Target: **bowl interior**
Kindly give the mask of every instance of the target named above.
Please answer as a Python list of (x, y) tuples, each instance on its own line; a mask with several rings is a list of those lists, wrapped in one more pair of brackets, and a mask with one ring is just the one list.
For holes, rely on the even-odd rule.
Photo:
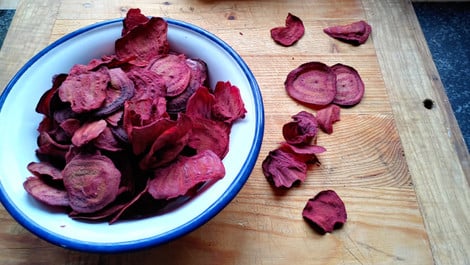
[(86, 64), (90, 60), (106, 54), (114, 53), (114, 42), (120, 35), (122, 27), (121, 20), (114, 20), (92, 25), (67, 35), (52, 44), (31, 59), (11, 81), (0, 98), (0, 198), (5, 207), (16, 220), (32, 232), (44, 239), (61, 246), (88, 251), (103, 251), (110, 252), (140, 248), (162, 243), (180, 236), (202, 225), (229, 203), (245, 183), (256, 161), (261, 143), (264, 123), (262, 99), (255, 79), (245, 63), (230, 47), (218, 38), (202, 29), (180, 21), (167, 19), (169, 26), (168, 37), (172, 49), (192, 57), (202, 59), (208, 64), (211, 86), (218, 81), (228, 81), (239, 87), (247, 112), (245, 119), (239, 121), (233, 126), (228, 154), (223, 161), (226, 168), (226, 176), (184, 204), (172, 211), (158, 216), (137, 220), (118, 222), (112, 225), (105, 223), (90, 223), (71, 219), (65, 213), (52, 210), (31, 198), (23, 189), (22, 183), (30, 174), (25, 167), (32, 161), (37, 161), (35, 154), (37, 133), (36, 129), (43, 116), (35, 112), (35, 107), (40, 97), (51, 85), (51, 78), (56, 74), (66, 72), (76, 63)]

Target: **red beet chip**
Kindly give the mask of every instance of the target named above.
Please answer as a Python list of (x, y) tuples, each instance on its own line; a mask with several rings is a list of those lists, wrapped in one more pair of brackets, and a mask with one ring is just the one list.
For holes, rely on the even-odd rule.
[(104, 131), (107, 126), (107, 124), (105, 120), (97, 120), (99, 121), (94, 121), (83, 124), (80, 128), (76, 130), (72, 137), (71, 141), (75, 146), (79, 147), (88, 143), (96, 138)]
[(169, 51), (169, 44), (167, 38), (167, 33), (168, 27), (167, 23), (163, 18), (153, 17), (147, 22), (136, 26), (125, 35), (123, 36), (115, 42), (115, 51), (118, 59), (126, 60), (128, 58), (134, 58), (133, 63), (137, 65), (144, 66), (154, 58), (161, 55), (167, 54)]
[(123, 19), (123, 24), (122, 35), (124, 35), (134, 28), (139, 25), (144, 24), (149, 21), (149, 18), (143, 14), (142, 14), (140, 9), (138, 8), (133, 8), (129, 9), (124, 20)]
[(57, 95), (57, 91), (60, 86), (65, 79), (66, 79), (68, 75), (66, 74), (60, 74), (53, 77), (53, 84), (52, 88), (51, 88), (43, 94), (38, 102), (35, 110), (39, 113), (43, 114), (49, 117), (50, 117), (52, 113), (51, 112), (53, 98)]
[(199, 87), (203, 86), (207, 87), (207, 66), (205, 62), (199, 59), (193, 59), (187, 58), (186, 62), (189, 67), (191, 71), (191, 77), (188, 86), (184, 92), (175, 97), (168, 98), (167, 105), (167, 109), (168, 113), (173, 114), (180, 112), (185, 111), (188, 103), (188, 100)]
[(288, 75), (285, 81), (285, 89), (290, 96), (298, 101), (310, 104), (322, 106), (327, 105), (332, 102), (336, 94), (336, 76), (330, 67), (323, 63), (319, 62), (308, 62), (291, 71)]
[(276, 27), (271, 29), (271, 36), (274, 41), (279, 44), (287, 47), (292, 45), (298, 41), (304, 34), (305, 29), (302, 20), (298, 17), (289, 13), (285, 21), (285, 27)]
[(94, 111), (93, 116), (98, 117), (106, 117), (123, 108), (124, 102), (132, 98), (135, 92), (134, 82), (129, 78), (123, 70), (119, 68), (108, 69), (108, 73), (110, 77), (110, 86), (107, 87), (106, 94), (106, 98), (103, 105), (95, 112)]
[(315, 196), (313, 198), (309, 199), (302, 213), (303, 218), (320, 234), (331, 233), (334, 229), (339, 228), (346, 222), (347, 216), (345, 206), (343, 202), (336, 192), (332, 190), (325, 190), (320, 192)]
[(333, 131), (333, 123), (340, 120), (340, 107), (334, 104), (332, 104), (318, 111), (317, 112), (317, 118), (318, 124), (321, 130), (330, 135)]
[(225, 82), (219, 81), (216, 85), (214, 91), (215, 100), (214, 104), (212, 108), (212, 114), (215, 119), (225, 122), (230, 124), (239, 119), (244, 118), (247, 111), (244, 106), (243, 100), (242, 100), (239, 88), (231, 84), (229, 81)]
[(81, 213), (88, 213), (97, 211), (103, 208), (115, 200), (118, 194), (119, 186), (121, 178), (121, 174), (112, 161), (107, 157), (102, 155), (78, 154), (73, 157), (66, 165), (62, 173), (65, 189), (67, 190), (71, 206), (74, 211)]
[(352, 106), (358, 104), (362, 100), (364, 93), (364, 84), (358, 72), (353, 68), (349, 66), (341, 64), (334, 64), (331, 68), (336, 75), (336, 89), (337, 91), (333, 103), (337, 104), (341, 106)]
[(347, 25), (334, 26), (326, 28), (323, 31), (327, 34), (332, 37), (353, 45), (360, 45), (366, 42), (370, 34), (372, 29), (370, 25), (364, 21), (361, 20)]
[(215, 102), (215, 98), (213, 94), (209, 90), (207, 87), (202, 86), (197, 89), (187, 101), (186, 112), (187, 115), (193, 118), (197, 118), (212, 119), (212, 109)]
[(297, 160), (312, 164), (316, 163), (318, 160), (316, 156), (318, 154), (320, 154), (326, 151), (324, 147), (316, 145), (307, 144), (299, 145), (293, 145), (289, 144), (286, 142), (282, 143), (281, 144), (280, 149), (286, 152), (294, 154), (298, 157)]
[(302, 111), (292, 116), (293, 121), (288, 123), (284, 124), (282, 130), (283, 136), (287, 143), (295, 145), (302, 144), (306, 144), (310, 143), (315, 136), (316, 136), (318, 124), (314, 115), (306, 111)]
[(175, 125), (162, 132), (153, 142), (149, 150), (141, 160), (139, 163), (140, 168), (144, 170), (155, 169), (158, 167), (163, 166), (173, 161), (180, 153), (188, 143), (193, 125), (192, 120), (184, 114), (180, 114)]
[(154, 177), (149, 183), (149, 187), (148, 192), (156, 199), (170, 199), (185, 195), (199, 184), (209, 181), (215, 181), (224, 177), (225, 173), (225, 169), (221, 160), (216, 154), (209, 150), (208, 150), (191, 157), (179, 156), (177, 160), (166, 167), (156, 169)]
[(229, 124), (220, 121), (216, 121), (203, 118), (193, 118), (193, 126), (190, 137), (188, 142), (188, 146), (200, 152), (204, 150), (211, 150), (216, 154), (222, 159), (225, 157), (229, 150), (229, 146), (230, 130), (231, 128)]
[(106, 98), (106, 91), (110, 78), (108, 73), (103, 71), (88, 71), (84, 65), (74, 65), (66, 79), (62, 83), (58, 89), (60, 99), (65, 102), (70, 102), (72, 110), (77, 113), (81, 113), (89, 111), (95, 110), (101, 107)]
[(36, 176), (40, 177), (44, 177), (46, 176), (50, 178), (55, 180), (59, 180), (62, 179), (62, 175), (61, 170), (57, 168), (51, 164), (47, 162), (42, 161), (40, 162), (32, 162), (27, 165), (27, 169), (33, 174)]
[(270, 151), (268, 155), (262, 163), (262, 167), (263, 173), (268, 181), (278, 188), (289, 188), (296, 183), (303, 182), (307, 175), (307, 166), (306, 162), (297, 155), (289, 152), (284, 151), (281, 149), (274, 149), (276, 150)]
[(69, 206), (69, 201), (67, 191), (59, 189), (49, 185), (39, 177), (32, 176), (27, 178), (23, 185), (25, 189), (32, 197), (41, 202), (51, 206)]
[(156, 73), (162, 77), (164, 81), (166, 89), (166, 96), (171, 97), (177, 96), (183, 92), (188, 87), (191, 76), (191, 71), (190, 67), (186, 64), (186, 58), (183, 54), (177, 55), (173, 54), (169, 54), (155, 60), (149, 65), (148, 69)]

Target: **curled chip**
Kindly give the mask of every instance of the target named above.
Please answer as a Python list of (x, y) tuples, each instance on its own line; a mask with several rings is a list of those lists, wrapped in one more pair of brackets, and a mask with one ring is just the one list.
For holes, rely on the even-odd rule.
[(325, 190), (320, 192), (315, 196), (313, 198), (309, 199), (305, 207), (302, 212), (303, 217), (319, 234), (331, 233), (334, 229), (339, 228), (346, 222), (347, 216), (345, 206), (343, 202), (336, 192), (332, 190)]
[(332, 37), (347, 43), (354, 45), (360, 45), (366, 42), (370, 34), (372, 29), (370, 25), (366, 22), (362, 20), (360, 21), (354, 22), (350, 24), (344, 25), (334, 26), (326, 28), (323, 31), (328, 35)]
[(277, 43), (284, 46), (290, 46), (297, 42), (304, 34), (305, 30), (302, 20), (298, 17), (289, 13), (285, 21), (285, 27), (276, 27), (271, 29), (270, 33), (273, 40)]
[(318, 124), (316, 119), (314, 115), (306, 111), (302, 111), (292, 116), (293, 121), (284, 124), (282, 130), (283, 136), (287, 143), (295, 145), (302, 144), (306, 144), (310, 143), (315, 136), (316, 136)]
[(317, 113), (317, 118), (318, 124), (321, 130), (328, 134), (334, 133), (333, 132), (333, 123), (334, 123), (340, 120), (340, 107), (334, 104), (332, 104), (320, 110)]
[(327, 105), (332, 102), (336, 94), (336, 76), (332, 69), (324, 63), (318, 62), (309, 62), (301, 65), (289, 73), (285, 81), (285, 89), (290, 96), (298, 101), (310, 104), (322, 106)]

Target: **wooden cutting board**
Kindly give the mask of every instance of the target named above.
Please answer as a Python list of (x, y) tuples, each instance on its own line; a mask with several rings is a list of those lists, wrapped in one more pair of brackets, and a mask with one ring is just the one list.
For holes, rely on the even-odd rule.
[[(458, 223), (469, 218), (432, 200), (441, 196), (449, 198), (452, 189), (463, 189), (460, 205), (469, 204), (468, 189), (457, 184), (464, 183), (467, 167), (453, 164), (426, 168), (426, 162), (439, 160), (429, 153), (437, 150), (460, 161), (468, 159), (468, 154), (455, 143), (444, 142), (438, 147), (428, 141), (442, 141), (435, 136), (446, 129), (435, 128), (444, 119), (448, 133), (459, 132), (442, 92), (435, 92), (436, 80), (424, 78), (423, 87), (435, 90), (419, 90), (420, 81), (428, 72), (436, 73), (435, 67), (422, 66), (420, 54), (415, 49), (428, 48), (412, 36), (417, 22), (411, 7), (401, 1), (388, 1), (386, 5), (372, 1), (181, 1), (125, 3), (120, 1), (98, 2), (68, 1), (50, 1), (47, 8), (22, 2), (17, 16), (31, 17), (43, 15), (40, 29), (46, 33), (35, 37), (45, 45), (74, 30), (95, 22), (123, 16), (130, 7), (139, 7), (144, 14), (179, 19), (203, 27), (225, 41), (241, 55), (256, 77), (263, 96), (265, 111), (265, 134), (258, 161), (248, 181), (237, 197), (219, 214), (205, 225), (188, 235), (165, 245), (137, 252), (114, 255), (88, 254), (65, 250), (42, 241), (20, 227), (1, 209), (1, 219), (7, 228), (0, 235), (2, 244), (0, 261), (26, 261), (31, 258), (41, 258), (41, 263), (110, 264), (125, 264), (137, 261), (141, 264), (418, 264), (445, 263), (450, 260), (466, 260), (462, 245), (469, 242), (467, 237), (460, 237), (446, 250), (439, 250), (451, 236), (447, 235), (442, 216), (459, 217), (447, 231), (456, 234)], [(330, 135), (320, 133), (317, 143), (328, 150), (319, 156), (321, 165), (310, 168), (306, 181), (297, 187), (281, 191), (272, 188), (262, 173), (261, 164), (266, 155), (282, 141), (282, 125), (300, 110), (315, 111), (294, 101), (286, 95), (283, 84), (287, 73), (301, 64), (310, 61), (320, 61), (330, 65), (340, 62), (354, 67), (362, 76), (366, 89), (364, 100), (354, 108), (341, 109), (341, 121), (334, 124), (334, 132)], [(326, 235), (319, 235), (302, 219), (301, 212), (308, 199), (324, 189), (334, 189), (344, 199), (349, 218), (343, 228)], [(371, 37), (365, 44), (357, 47), (340, 42), (325, 35), (322, 31), (324, 27), (348, 23), (362, 19), (368, 21), (373, 28)], [(268, 30), (283, 25), (288, 12), (301, 18), (306, 28), (304, 37), (293, 47), (283, 47), (273, 43)], [(432, 189), (437, 192), (443, 182), (451, 188), (436, 197), (427, 195), (425, 175), (434, 181)], [(433, 100), (439, 111), (438, 116), (430, 118), (429, 111), (422, 106), (422, 101), (427, 98)], [(434, 174), (437, 170), (443, 174), (450, 171), (456, 178), (444, 181)], [(431, 133), (427, 133), (422, 117), (428, 118)], [(20, 67), (10, 58), (8, 69)], [(28, 34), (20, 31), (18, 38), (28, 39)], [(409, 68), (418, 63), (421, 68), (414, 70)], [(406, 57), (411, 53), (419, 58)], [(17, 53), (21, 49), (10, 48)], [(387, 23), (382, 21), (389, 15)], [(429, 140), (424, 137), (436, 137)]]

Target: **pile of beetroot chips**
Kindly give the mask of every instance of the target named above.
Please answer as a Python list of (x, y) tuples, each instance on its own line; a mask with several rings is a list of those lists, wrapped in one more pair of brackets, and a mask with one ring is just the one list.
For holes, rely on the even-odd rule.
[[(270, 151), (262, 163), (262, 171), (268, 181), (276, 188), (288, 189), (305, 181), (309, 165), (320, 165), (317, 155), (327, 151), (324, 147), (317, 145), (317, 132), (322, 131), (328, 134), (333, 134), (333, 124), (340, 120), (340, 107), (351, 107), (360, 103), (364, 95), (364, 84), (359, 74), (353, 67), (339, 63), (331, 66), (317, 61), (311, 61), (301, 65), (289, 72), (284, 83), (287, 94), (292, 98), (316, 110), (316, 115), (303, 110), (292, 116), (292, 121), (284, 124), (282, 130), (284, 141), (275, 149)], [(317, 231), (321, 234), (332, 232), (334, 228), (339, 228), (346, 222), (347, 216), (344, 203), (334, 190), (323, 190), (308, 201), (302, 213), (303, 218)], [(363, 20), (349, 24), (329, 27), (323, 30), (327, 35), (347, 43), (357, 46), (366, 42), (371, 32), (371, 26)], [(271, 29), (271, 37), (277, 43), (283, 46), (291, 46), (303, 36), (305, 29), (301, 19), (289, 13), (286, 19), (286, 26)]]
[(222, 160), (228, 151), (231, 127), (235, 121), (245, 117), (246, 111), (238, 88), (227, 81), (219, 81), (214, 88), (208, 88), (206, 62), (196, 58), (190, 58), (172, 51), (167, 40), (167, 22), (161, 18), (144, 16), (139, 9), (131, 9), (123, 21), (122, 35), (115, 43), (115, 54), (92, 60), (86, 65), (77, 64), (66, 74), (59, 74), (54, 77), (52, 87), (44, 93), (37, 105), (36, 111), (45, 115), (38, 128), (39, 133), (37, 154), (40, 162), (31, 162), (27, 169), (33, 174), (24, 183), (24, 187), (31, 196), (47, 205), (63, 207), (72, 218), (92, 220), (105, 220), (112, 223), (120, 219), (139, 218), (156, 214), (172, 203), (189, 198), (202, 184), (215, 182), (225, 176), (225, 170)]

